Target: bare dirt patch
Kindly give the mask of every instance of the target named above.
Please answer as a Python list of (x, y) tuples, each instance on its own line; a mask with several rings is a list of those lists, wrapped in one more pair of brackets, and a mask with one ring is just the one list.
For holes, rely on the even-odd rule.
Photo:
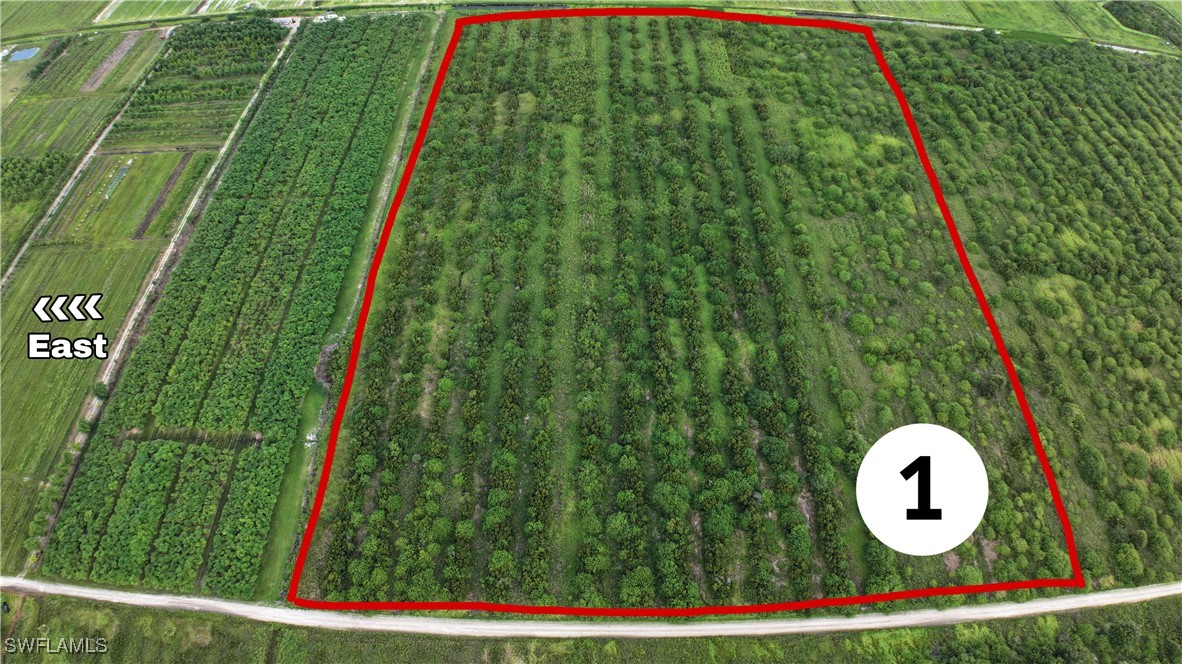
[(194, 153), (192, 150), (184, 154), (153, 202), (134, 234), (132, 239), (142, 239), (145, 233), (158, 213)]
[(130, 50), (141, 35), (141, 31), (133, 31), (127, 33), (112, 53), (107, 56), (80, 88), (80, 92), (85, 93), (92, 92), (99, 87), (110, 73)]

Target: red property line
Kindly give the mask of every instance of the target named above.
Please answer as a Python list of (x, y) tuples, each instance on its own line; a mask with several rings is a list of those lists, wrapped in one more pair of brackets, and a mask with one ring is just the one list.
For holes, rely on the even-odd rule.
[[(591, 8), (585, 9), (509, 12), (458, 18), (424, 111), (422, 122), (384, 225), (368, 277), (343, 384), (326, 449), (325, 466), (294, 567), (287, 600), (296, 606), (309, 608), (353, 610), (474, 610), (526, 614), (635, 617), (673, 617), (760, 613), (840, 606), (917, 598), (1052, 587), (1084, 588), (1085, 582), (1070, 522), (1034, 419), (1016, 371), (984, 293), (973, 270), (909, 105), (869, 26), (831, 20), (782, 17), (684, 8)], [(614, 16), (639, 17), (661, 16), (705, 18), (755, 23), (839, 30), (863, 35), (900, 107), (960, 261), (980, 307), (1011, 382), (1048, 484), (1063, 530), (1073, 572), (1070, 578), (1037, 579), (966, 586), (914, 589), (867, 595), (823, 598), (768, 604), (674, 608), (612, 608), (526, 605), (467, 601), (329, 601), (298, 598), (299, 584), (326, 493), (334, 456), (362, 344), (362, 338), (376, 285), (377, 275), (393, 226), (431, 122), (434, 110), (464, 26), (531, 19)]]

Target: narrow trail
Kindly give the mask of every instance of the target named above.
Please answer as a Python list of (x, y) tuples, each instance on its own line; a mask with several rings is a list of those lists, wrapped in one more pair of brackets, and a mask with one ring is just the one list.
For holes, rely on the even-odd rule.
[(57, 595), (140, 607), (215, 613), (269, 623), (336, 630), (420, 634), (473, 638), (654, 638), (731, 637), (842, 632), (960, 624), (1037, 615), (1140, 602), (1182, 595), (1182, 582), (1037, 599), (1022, 603), (1002, 602), (945, 609), (926, 609), (888, 614), (873, 613), (853, 616), (785, 619), (672, 622), (643, 620), (598, 622), (574, 620), (525, 620), (450, 618), (358, 613), (338, 610), (307, 610), (201, 597), (140, 593), (55, 583), (16, 577), (0, 577), (0, 586), (5, 592), (41, 595)]

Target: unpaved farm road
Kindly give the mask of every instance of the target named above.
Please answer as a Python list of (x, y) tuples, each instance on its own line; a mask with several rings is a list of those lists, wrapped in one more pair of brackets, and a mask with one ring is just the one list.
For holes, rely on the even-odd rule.
[(790, 619), (708, 621), (684, 623), (645, 620), (598, 622), (575, 620), (487, 620), (358, 613), (332, 610), (311, 610), (261, 605), (203, 597), (138, 593), (55, 583), (18, 577), (0, 577), (0, 589), (9, 592), (59, 595), (142, 607), (217, 613), (265, 622), (324, 629), (418, 634), (476, 638), (524, 637), (531, 638), (647, 638), (754, 636), (819, 633), (946, 625), (1025, 616), (1139, 602), (1182, 594), (1182, 582), (1039, 599), (1021, 603), (1003, 602), (941, 610), (929, 609), (886, 614)]

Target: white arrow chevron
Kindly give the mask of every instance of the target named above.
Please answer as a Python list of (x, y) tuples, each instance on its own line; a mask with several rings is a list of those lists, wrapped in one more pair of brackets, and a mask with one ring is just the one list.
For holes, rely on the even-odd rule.
[(87, 316), (78, 308), (86, 296), (85, 294), (79, 294), (74, 296), (73, 296), (67, 309), (74, 319), (80, 321), (86, 320)]
[(52, 318), (45, 312), (45, 308), (49, 303), (52, 298), (49, 296), (41, 296), (33, 308), (33, 311), (41, 322), (51, 322)]
[(66, 303), (68, 296), (63, 295), (56, 297), (53, 304), (50, 309), (50, 310), (58, 321), (68, 321), (69, 319), (68, 315), (62, 310), (62, 306)]
[(85, 312), (89, 315), (92, 320), (102, 320), (103, 317), (96, 307), (102, 296), (101, 292), (89, 296), (84, 307)]

